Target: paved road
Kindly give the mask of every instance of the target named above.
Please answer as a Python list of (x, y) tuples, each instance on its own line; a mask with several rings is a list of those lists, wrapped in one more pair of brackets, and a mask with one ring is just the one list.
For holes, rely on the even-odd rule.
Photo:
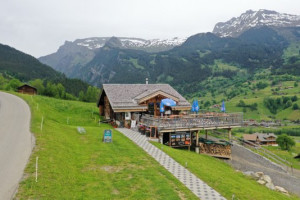
[(122, 133), (134, 142), (139, 146), (151, 156), (160, 164), (171, 173), (198, 197), (202, 200), (224, 200), (226, 199), (216, 191), (185, 168), (161, 150), (148, 142), (148, 138), (144, 135), (132, 130), (123, 128), (116, 129)]
[(22, 177), (24, 169), (30, 156), (32, 149), (34, 145), (34, 138), (29, 130), (30, 126), (30, 110), (28, 105), (20, 98), (10, 94), (0, 92), (0, 200), (5, 200), (12, 199), (14, 194), (18, 188), (18, 184)]
[(300, 198), (300, 192), (299, 188), (300, 184), (300, 178), (297, 177), (285, 172), (282, 168), (259, 155), (254, 153), (251, 151), (239, 145), (233, 145), (232, 148), (232, 160), (228, 160), (227, 162), (231, 164), (234, 168), (244, 172), (246, 171), (263, 172), (271, 177), (274, 184), (275, 185), (283, 187), (289, 191), (299, 196)]

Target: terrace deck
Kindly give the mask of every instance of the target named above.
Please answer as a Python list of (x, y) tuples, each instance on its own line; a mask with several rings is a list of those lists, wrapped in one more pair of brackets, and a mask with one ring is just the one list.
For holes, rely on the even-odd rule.
[(224, 129), (228, 129), (236, 127), (241, 127), (243, 124), (243, 113), (215, 113), (211, 114), (184, 115), (180, 116), (181, 115), (166, 117), (155, 117), (148, 115), (143, 115), (141, 119), (142, 124), (148, 127), (156, 127), (160, 133), (174, 131), (174, 130), (179, 131), (192, 131), (201, 130)]

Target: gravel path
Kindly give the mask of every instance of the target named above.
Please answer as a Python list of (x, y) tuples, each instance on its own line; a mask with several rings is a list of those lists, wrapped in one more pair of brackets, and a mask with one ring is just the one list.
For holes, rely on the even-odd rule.
[(10, 94), (0, 92), (0, 199), (5, 200), (12, 199), (18, 187), (18, 184), (22, 177), (24, 169), (29, 158), (34, 144), (34, 138), (29, 130), (30, 126), (30, 110), (27, 104), (20, 98)]
[(272, 179), (274, 185), (280, 186), (297, 195), (300, 196), (300, 178), (291, 175), (287, 173), (278, 165), (271, 162), (267, 159), (239, 145), (234, 144), (232, 147), (232, 160), (225, 161), (229, 163), (236, 169), (242, 171), (264, 172), (264, 174), (269, 175)]
[(147, 137), (135, 131), (129, 129), (123, 128), (118, 128), (117, 130), (122, 133), (134, 142), (150, 155), (157, 161), (166, 169), (171, 173), (181, 182), (188, 188), (198, 197), (203, 200), (226, 200), (221, 195), (212, 188), (189, 171), (161, 150), (150, 143), (149, 143)]

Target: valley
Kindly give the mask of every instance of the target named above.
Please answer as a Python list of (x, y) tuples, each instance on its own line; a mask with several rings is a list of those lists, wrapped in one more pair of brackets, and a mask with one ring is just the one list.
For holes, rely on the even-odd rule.
[[(166, 83), (171, 85), (189, 100), (198, 99), (201, 103), (201, 109), (207, 109), (225, 99), (231, 111), (245, 111), (245, 119), (269, 120), (274, 119), (282, 120), (286, 119), (294, 121), (299, 119), (299, 109), (292, 110), (292, 105), (285, 109), (281, 108), (275, 113), (270, 112), (264, 102), (266, 95), (276, 98), (282, 96), (299, 95), (299, 87), (290, 88), (299, 83), (300, 67), (300, 38), (299, 17), (266, 10), (258, 11), (248, 11), (237, 18), (234, 18), (223, 24), (234, 24), (241, 27), (238, 35), (225, 35), (226, 29), (221, 27), (221, 23), (217, 23), (212, 33), (200, 33), (185, 39), (161, 42), (159, 46), (172, 45), (162, 51), (158, 50), (151, 51), (135, 48), (139, 46), (145, 46), (147, 40), (131, 38), (114, 37), (78, 39), (73, 42), (67, 42), (55, 53), (38, 59), (42, 62), (47, 64), (73, 78), (78, 78), (98, 87), (105, 83), (143, 83), (147, 77), (150, 83)], [(247, 103), (258, 104), (255, 110), (236, 106), (241, 99)], [(259, 83), (267, 84), (266, 88), (256, 88)], [(259, 20), (256, 25), (250, 25), (258, 16)], [(277, 21), (271, 22), (275, 15)], [(299, 105), (299, 101), (293, 103)], [(229, 29), (233, 32), (238, 31)]]
[[(211, 32), (196, 33), (187, 37), (174, 37), (167, 39), (146, 39), (139, 37), (100, 36), (94, 37), (87, 36), (64, 42), (56, 52), (36, 58), (5, 44), (0, 44), (0, 91), (15, 95), (25, 100), (31, 111), (30, 130), (36, 138), (36, 143), (14, 197), (16, 199), (197, 199), (201, 197), (224, 199), (300, 199), (296, 186), (300, 179), (300, 138), (300, 15), (287, 14), (265, 9), (255, 11), (249, 10), (224, 22), (217, 22)], [(110, 131), (111, 142), (106, 143), (107, 131)]]

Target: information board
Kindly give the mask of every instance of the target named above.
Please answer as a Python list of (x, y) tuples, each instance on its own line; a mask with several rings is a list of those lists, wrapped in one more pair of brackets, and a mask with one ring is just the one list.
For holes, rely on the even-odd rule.
[(112, 132), (109, 128), (108, 130), (104, 130), (103, 142), (106, 143), (111, 143), (112, 141)]

